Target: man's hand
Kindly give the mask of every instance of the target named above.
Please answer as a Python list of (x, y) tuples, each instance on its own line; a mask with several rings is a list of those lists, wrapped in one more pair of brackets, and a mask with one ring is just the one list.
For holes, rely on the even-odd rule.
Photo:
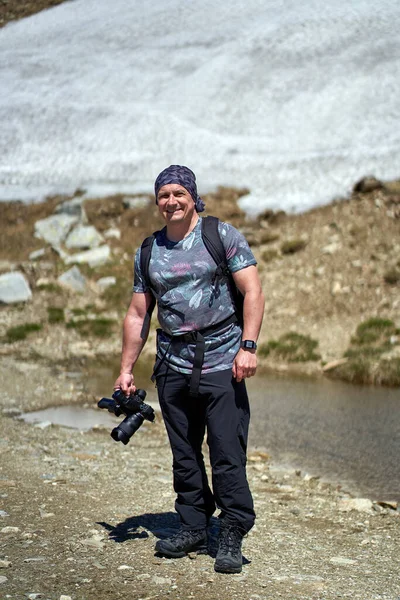
[(234, 361), (232, 369), (233, 375), (235, 379), (239, 382), (243, 379), (248, 378), (255, 375), (257, 366), (257, 357), (255, 351), (256, 350), (246, 349), (241, 348), (237, 354)]
[(114, 386), (114, 390), (121, 389), (126, 396), (128, 397), (132, 394), (136, 392), (136, 387), (134, 384), (134, 378), (132, 373), (121, 373), (115, 382)]

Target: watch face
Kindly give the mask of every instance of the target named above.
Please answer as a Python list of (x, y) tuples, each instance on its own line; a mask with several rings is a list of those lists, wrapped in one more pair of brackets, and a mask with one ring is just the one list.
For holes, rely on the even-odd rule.
[(256, 349), (257, 346), (255, 342), (251, 340), (244, 340), (242, 343), (242, 347), (246, 348), (247, 349)]

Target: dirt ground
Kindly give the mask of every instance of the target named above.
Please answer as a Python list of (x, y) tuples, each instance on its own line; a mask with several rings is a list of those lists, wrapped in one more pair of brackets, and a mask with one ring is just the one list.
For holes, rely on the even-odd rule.
[(0, 424), (1, 465), (0, 478), (0, 598), (16, 600), (39, 598), (50, 600), (98, 600), (170, 598), (174, 599), (201, 598), (208, 600), (223, 598), (246, 600), (268, 600), (279, 597), (288, 600), (332, 600), (338, 598), (369, 600), (399, 600), (400, 512), (391, 504), (382, 506), (365, 501), (354, 501), (346, 491), (303, 473), (284, 470), (272, 464), (261, 448), (249, 452), (248, 477), (254, 496), (257, 515), (256, 525), (244, 541), (244, 567), (240, 575), (221, 575), (213, 571), (217, 522), (213, 522), (210, 532), (210, 554), (173, 560), (158, 557), (153, 550), (156, 540), (174, 531), (179, 526), (174, 515), (170, 450), (159, 414), (154, 425), (144, 424), (126, 447), (114, 442), (104, 428), (85, 432), (43, 424), (34, 426), (16, 419), (15, 415), (32, 407), (46, 404), (46, 395), (51, 394), (53, 402), (63, 404), (62, 394), (76, 386), (73, 372), (31, 362), (17, 363), (13, 357), (3, 357), (0, 367), (2, 386)]

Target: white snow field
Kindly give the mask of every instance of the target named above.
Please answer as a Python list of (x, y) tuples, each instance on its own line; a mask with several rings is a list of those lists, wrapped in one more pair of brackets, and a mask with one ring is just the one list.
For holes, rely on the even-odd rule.
[(303, 0), (226, 0), (219, 3), (207, 0), (73, 0), (0, 29), (0, 199), (41, 200), (46, 194), (83, 188), (90, 194), (150, 191), (157, 173), (170, 164), (186, 164), (196, 172), (200, 193), (222, 184), (248, 187), (252, 193), (243, 199), (244, 208), (254, 214), (268, 207), (298, 213), (347, 193), (356, 180), (369, 173), (384, 179), (400, 177), (400, 3), (393, 0)]

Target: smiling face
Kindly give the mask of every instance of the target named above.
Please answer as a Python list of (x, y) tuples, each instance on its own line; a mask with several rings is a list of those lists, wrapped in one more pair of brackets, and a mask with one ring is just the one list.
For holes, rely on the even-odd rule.
[(195, 215), (195, 204), (192, 197), (186, 188), (178, 184), (167, 184), (160, 188), (157, 195), (157, 202), (160, 213), (167, 224), (171, 223), (191, 223)]

